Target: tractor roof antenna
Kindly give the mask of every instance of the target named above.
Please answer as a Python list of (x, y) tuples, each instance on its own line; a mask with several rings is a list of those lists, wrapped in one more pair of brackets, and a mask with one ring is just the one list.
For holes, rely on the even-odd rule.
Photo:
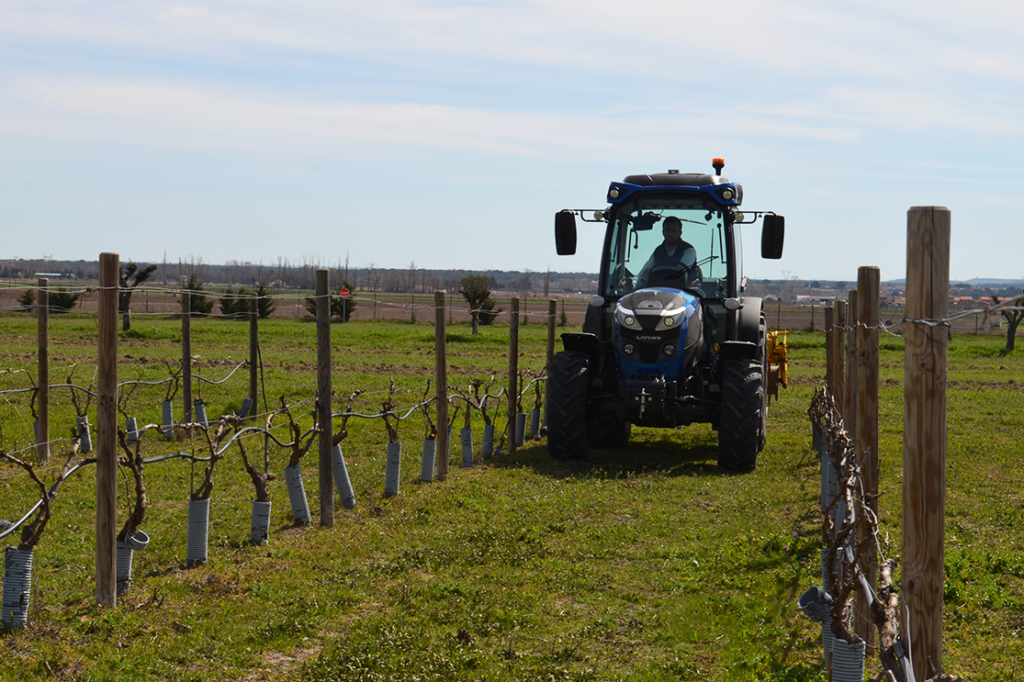
[(725, 162), (724, 158), (714, 158), (712, 163), (713, 167), (716, 171), (716, 176), (721, 176), (721, 172), (724, 167)]

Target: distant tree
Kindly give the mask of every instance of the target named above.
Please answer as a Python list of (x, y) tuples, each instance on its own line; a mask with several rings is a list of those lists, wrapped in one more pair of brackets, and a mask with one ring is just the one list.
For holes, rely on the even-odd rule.
[(247, 319), (249, 312), (250, 305), (249, 300), (249, 293), (244, 286), (240, 286), (237, 292), (231, 287), (228, 287), (223, 296), (219, 297), (220, 314), (237, 319)]
[(268, 318), (274, 310), (274, 305), (270, 292), (261, 282), (253, 293), (248, 291), (245, 286), (240, 286), (236, 292), (231, 286), (225, 292), (219, 299), (220, 310), (223, 315), (242, 320), (248, 319), (251, 307), (252, 296), (257, 296), (257, 314), (259, 318)]
[(494, 307), (496, 303), (490, 296), (493, 283), (489, 277), (482, 275), (470, 275), (461, 279), (460, 286), (460, 292), (470, 305), (472, 324), (472, 335), (479, 335), (479, 324), (490, 325), (501, 310), (495, 312)]
[(58, 290), (50, 290), (47, 297), (49, 310), (52, 313), (63, 313), (70, 312), (75, 306), (82, 293), (82, 292), (70, 293), (66, 287), (62, 287)]
[[(1024, 306), (1019, 304), (1013, 307), (1019, 308), (1015, 310), (1000, 310), (1002, 316), (1007, 322), (1007, 344), (1003, 354), (1007, 354), (1013, 351), (1015, 346), (1015, 340), (1017, 329), (1024, 317)], [(994, 295), (992, 297), (993, 303), (998, 304), (999, 300), (998, 296)]]
[(32, 312), (36, 304), (36, 290), (29, 288), (18, 299), (18, 301), (21, 311), (26, 312)]
[(258, 298), (257, 303), (258, 317), (262, 319), (270, 317), (274, 310), (274, 302), (271, 296), (271, 292), (261, 283), (259, 283), (255, 292)]
[(481, 303), (480, 318), (480, 324), (485, 325), (491, 325), (497, 317), (503, 310), (502, 308), (494, 309), (496, 301), (492, 299), (489, 299), (482, 304)]
[(527, 270), (509, 281), (506, 286), (519, 295), (525, 297), (529, 296), (533, 289), (532, 275), (531, 271)]
[(204, 290), (201, 282), (199, 282), (194, 273), (190, 275), (185, 287), (190, 295), (190, 311), (193, 316), (204, 316), (212, 313), (214, 305), (214, 301), (209, 299), (201, 292)]
[[(63, 287), (58, 290), (51, 288), (48, 293), (47, 298), (49, 312), (58, 314), (68, 312), (74, 308), (82, 292), (70, 293), (66, 287)], [(35, 310), (36, 306), (36, 289), (27, 289), (17, 300), (22, 311), (31, 312)]]
[(136, 287), (148, 280), (159, 267), (154, 263), (141, 268), (129, 259), (127, 266), (121, 264), (119, 276), (119, 293), (118, 298), (119, 312), (122, 316), (123, 322), (123, 331), (127, 333), (131, 330), (130, 307), (130, 301)]
[[(348, 322), (357, 306), (357, 302), (350, 297), (344, 300), (340, 296), (330, 295), (330, 314), (331, 318), (341, 321)], [(308, 297), (305, 299), (307, 312), (315, 317), (317, 312), (316, 297)], [(347, 289), (354, 294), (354, 289), (347, 280), (343, 280), (342, 286)]]

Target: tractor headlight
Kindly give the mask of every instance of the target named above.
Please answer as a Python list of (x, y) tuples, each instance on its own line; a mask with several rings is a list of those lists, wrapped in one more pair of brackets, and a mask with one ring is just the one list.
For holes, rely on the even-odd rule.
[(683, 323), (685, 311), (681, 311), (673, 315), (668, 315), (661, 317), (656, 327), (656, 331), (662, 331), (674, 329)]
[(617, 318), (620, 325), (633, 330), (641, 330), (642, 328), (635, 316), (631, 313), (626, 312), (621, 309), (617, 313)]
[(663, 350), (664, 354), (668, 356), (674, 355), (676, 351), (676, 346), (669, 344), (665, 346), (664, 345)]
[(631, 343), (625, 343), (623, 346), (623, 352), (631, 356), (635, 351), (635, 346)]

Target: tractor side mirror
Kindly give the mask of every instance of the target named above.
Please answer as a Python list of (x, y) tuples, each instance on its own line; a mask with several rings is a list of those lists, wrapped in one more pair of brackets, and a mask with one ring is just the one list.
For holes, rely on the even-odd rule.
[(761, 246), (761, 257), (767, 259), (778, 259), (782, 257), (783, 251), (785, 227), (785, 221), (784, 216), (772, 214), (766, 214), (763, 219)]
[(567, 210), (563, 210), (555, 214), (555, 231), (556, 251), (558, 255), (574, 255), (576, 251), (577, 235), (575, 215), (573, 211)]

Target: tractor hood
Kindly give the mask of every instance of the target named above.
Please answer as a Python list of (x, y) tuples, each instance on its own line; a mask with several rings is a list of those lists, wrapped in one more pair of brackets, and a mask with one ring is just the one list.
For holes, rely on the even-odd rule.
[(620, 377), (626, 379), (637, 373), (663, 375), (668, 381), (678, 381), (685, 377), (702, 345), (703, 337), (699, 298), (685, 291), (665, 288), (649, 288), (636, 291), (621, 298), (617, 304), (614, 319), (614, 335), (619, 357)]
[(678, 316), (689, 308), (686, 319), (696, 310), (698, 304), (696, 296), (684, 291), (660, 287), (641, 289), (622, 297), (618, 302), (617, 310), (629, 311), (639, 316), (656, 316), (662, 318)]

